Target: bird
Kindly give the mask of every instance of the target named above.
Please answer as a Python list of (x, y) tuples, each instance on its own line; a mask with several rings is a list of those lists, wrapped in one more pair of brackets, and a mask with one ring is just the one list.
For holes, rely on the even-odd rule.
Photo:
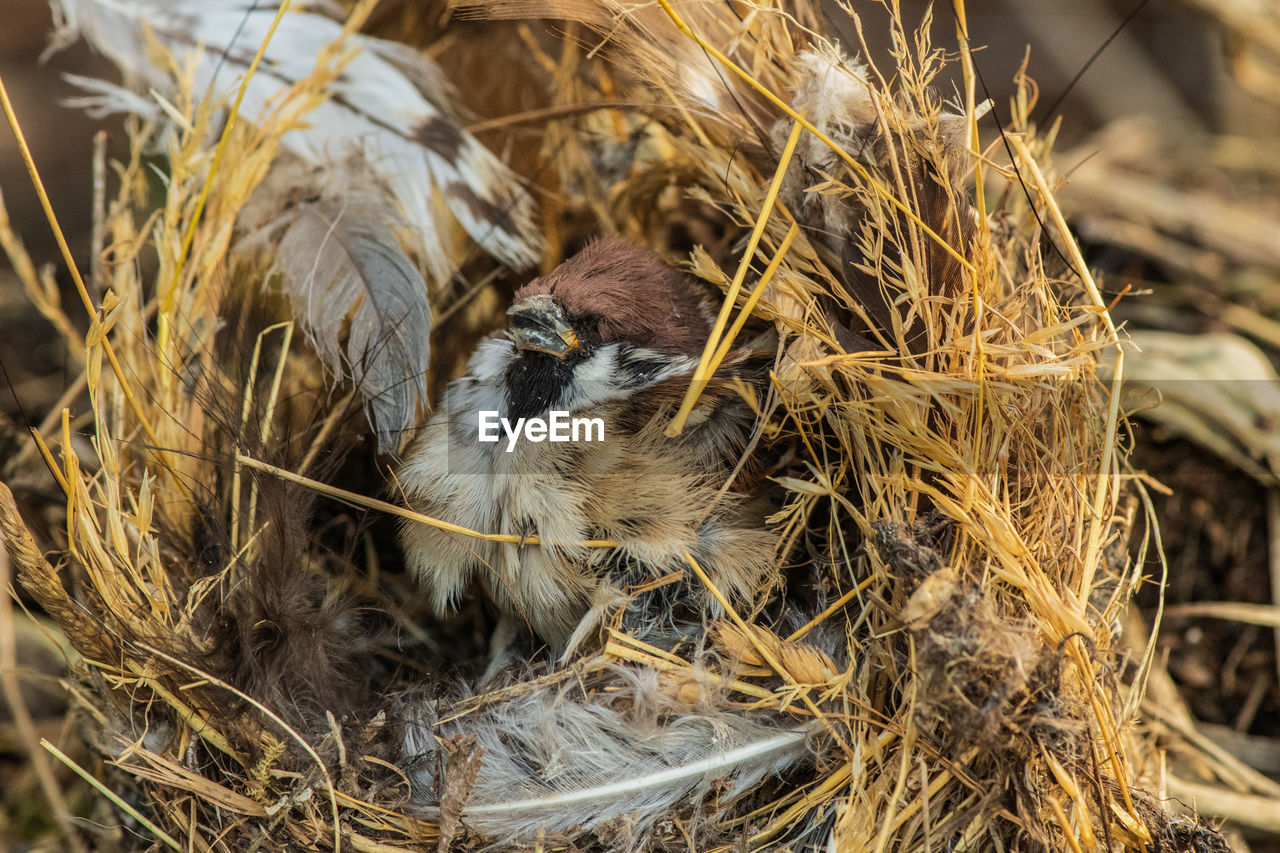
[[(508, 328), (478, 344), (463, 376), (449, 384), (441, 403), (411, 442), (395, 478), (402, 500), (415, 512), (478, 532), (514, 534), (516, 541), (485, 541), (410, 520), (399, 533), (406, 564), (437, 612), (454, 610), (475, 582), (499, 611), (522, 621), (554, 650), (572, 649), (611, 608), (622, 612), (622, 627), (637, 636), (669, 636), (722, 612), (722, 602), (689, 570), (696, 561), (727, 603), (742, 606), (776, 582), (777, 537), (764, 522), (770, 508), (759, 470), (740, 464), (760, 422), (751, 395), (766, 387), (774, 353), (758, 339), (732, 351), (706, 386), (683, 432), (675, 438), (665, 436), (711, 331), (711, 301), (705, 285), (666, 264), (657, 253), (612, 236), (595, 240), (553, 270), (518, 289), (507, 312)], [(573, 421), (588, 423), (576, 436), (568, 426)], [(552, 440), (558, 422), (565, 441)]]

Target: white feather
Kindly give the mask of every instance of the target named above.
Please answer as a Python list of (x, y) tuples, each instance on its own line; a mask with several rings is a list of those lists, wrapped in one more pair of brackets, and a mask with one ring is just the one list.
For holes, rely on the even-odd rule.
[(82, 96), (66, 98), (61, 101), (62, 105), (75, 109), (84, 109), (93, 119), (101, 119), (112, 114), (132, 114), (148, 120), (161, 119), (165, 111), (154, 99), (150, 99), (121, 86), (95, 78), (66, 73), (63, 78), (85, 92)]
[[(672, 790), (693, 787), (701, 782), (727, 776), (752, 764), (770, 761), (779, 754), (788, 755), (804, 742), (804, 732), (787, 731), (724, 751), (713, 751), (705, 757), (670, 766), (660, 765), (656, 770), (642, 765), (640, 776), (624, 776), (613, 781), (529, 799), (470, 806), (463, 813), (472, 824), (479, 825), (497, 818), (508, 818), (511, 811), (519, 811), (530, 821), (542, 814), (553, 815), (557, 810), (583, 808), (596, 817), (587, 819), (589, 825), (607, 817), (600, 810), (601, 805), (622, 801), (628, 806), (635, 798), (656, 795), (675, 800), (671, 795)], [(735, 791), (745, 787), (740, 779)]]
[[(312, 164), (335, 168), (354, 159), (376, 175), (397, 199), (428, 269), (436, 280), (445, 281), (454, 270), (439, 235), (448, 231), (439, 201), (480, 245), (503, 262), (520, 268), (533, 264), (541, 250), (531, 200), (505, 166), (459, 126), (445, 103), (448, 86), (431, 61), (406, 47), (355, 34), (348, 43), (361, 48), (332, 85), (332, 97), (308, 115), (308, 126), (288, 132), (282, 145)], [(163, 97), (172, 95), (176, 85), (169, 72), (148, 62), (145, 29), (181, 59), (197, 50), (196, 91), (222, 97), (236, 88), (269, 30), (279, 3), (237, 0), (56, 0), (55, 11), (60, 27), (54, 44), (64, 44), (78, 33), (119, 66), (130, 88), (155, 88)], [(302, 9), (334, 10), (334, 3), (299, 2), (285, 15), (245, 93), (240, 112), (249, 121), (263, 115), (297, 81), (313, 72), (319, 51), (338, 40), (343, 28), (335, 20)], [(113, 109), (128, 106), (122, 98), (107, 101)]]
[(622, 676), (588, 701), (574, 691), (549, 688), (434, 725), (423, 719), (406, 730), (406, 754), (415, 804), (430, 816), (438, 811), (437, 789), (448, 780), (436, 779), (438, 740), (473, 734), (475, 748), (481, 750), (479, 775), (462, 809), (462, 823), (498, 843), (534, 838), (541, 832), (573, 835), (597, 829), (614, 818), (624, 818), (636, 847), (657, 822), (690, 809), (718, 788), (722, 804), (751, 789), (767, 777), (808, 758), (805, 729), (779, 726), (777, 718), (766, 712), (740, 712), (717, 709), (673, 711), (657, 687), (656, 674), (615, 669)]

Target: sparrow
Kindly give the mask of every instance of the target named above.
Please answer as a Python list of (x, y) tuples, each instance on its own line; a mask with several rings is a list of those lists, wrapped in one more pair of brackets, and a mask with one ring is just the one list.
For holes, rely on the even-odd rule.
[(520, 541), (486, 541), (409, 521), (399, 532), (406, 563), (437, 611), (449, 612), (476, 581), (497, 608), (523, 621), (554, 650), (578, 643), (575, 631), (618, 605), (624, 629), (641, 636), (676, 630), (717, 614), (721, 605), (689, 568), (691, 555), (727, 600), (736, 606), (748, 603), (775, 580), (776, 537), (764, 524), (770, 506), (739, 465), (759, 420), (744, 388), (764, 389), (773, 352), (750, 346), (733, 352), (706, 387), (682, 434), (672, 439), (663, 434), (684, 396), (711, 328), (711, 304), (701, 285), (668, 265), (656, 254), (615, 238), (603, 238), (515, 293), (506, 332), (479, 343), (464, 376), (450, 384), (440, 405), (410, 445), (395, 479), (409, 509), (480, 532), (515, 534)]

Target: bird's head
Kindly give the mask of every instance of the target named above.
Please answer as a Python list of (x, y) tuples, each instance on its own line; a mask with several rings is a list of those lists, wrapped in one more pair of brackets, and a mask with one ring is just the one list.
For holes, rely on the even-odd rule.
[(509, 414), (514, 417), (536, 416), (551, 408), (581, 410), (690, 369), (706, 342), (709, 326), (703, 294), (696, 283), (665, 264), (658, 255), (613, 237), (596, 241), (545, 276), (535, 279), (518, 291), (508, 313), (509, 327), (507, 335), (515, 349), (505, 371)]

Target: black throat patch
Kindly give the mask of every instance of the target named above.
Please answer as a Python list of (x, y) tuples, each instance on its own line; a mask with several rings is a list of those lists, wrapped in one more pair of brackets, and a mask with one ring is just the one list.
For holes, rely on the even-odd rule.
[(562, 359), (542, 352), (523, 352), (508, 366), (506, 376), (508, 417), (513, 419), (534, 417), (545, 413), (562, 397), (562, 393), (573, 381), (574, 364), (568, 359)]

